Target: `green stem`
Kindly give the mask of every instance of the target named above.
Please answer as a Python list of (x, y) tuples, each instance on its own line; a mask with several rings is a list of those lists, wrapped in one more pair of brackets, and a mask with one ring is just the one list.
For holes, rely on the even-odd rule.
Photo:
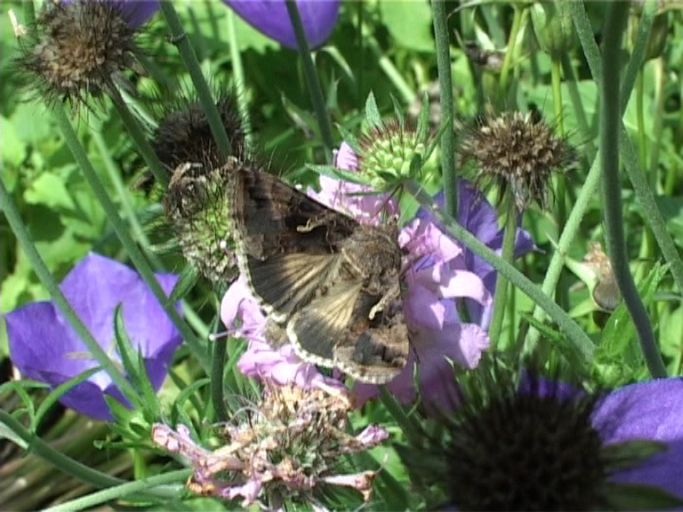
[(41, 256), (37, 251), (14, 203), (2, 180), (0, 178), (0, 206), (9, 224), (24, 252), (43, 285), (48, 291), (54, 303), (86, 346), (88, 350), (112, 379), (119, 389), (130, 402), (135, 404), (138, 400), (136, 392), (92, 335), (87, 327), (82, 322), (65, 297)]
[[(24, 441), (31, 452), (59, 470), (74, 477), (80, 481), (88, 483), (97, 487), (109, 487), (123, 483), (125, 482), (118, 478), (113, 477), (95, 470), (73, 459), (54, 449), (48, 444), (34, 434), (30, 432), (18, 421), (10, 414), (2, 409), (0, 409), (0, 423), (3, 424)], [(0, 191), (5, 190), (0, 182)]]
[(614, 274), (625, 304), (631, 316), (637, 330), (643, 354), (650, 372), (654, 378), (666, 377), (666, 370), (659, 352), (647, 312), (639, 296), (636, 286), (630, 273), (623, 227), (623, 222), (619, 175), (619, 139), (621, 123), (620, 103), (617, 78), (620, 72), (620, 58), (622, 37), (626, 24), (628, 10), (617, 3), (609, 4), (603, 36), (602, 68), (603, 78), (600, 82), (601, 100), (600, 123), (600, 138), (604, 217), (608, 250)]
[(80, 143), (62, 105), (57, 103), (54, 107), (54, 117), (65, 141), (93, 192), (97, 200), (104, 210), (107, 217), (123, 246), (128, 253), (134, 265), (155, 296), (157, 300), (181, 334), (183, 338), (205, 369), (208, 368), (208, 363), (204, 350), (193, 333), (179, 315), (174, 305), (169, 303), (168, 298), (156, 279), (149, 264), (133, 240), (125, 224), (120, 217), (115, 206), (96, 173), (83, 147)]
[[(76, 512), (82, 510), (89, 509), (107, 502), (125, 497), (138, 492), (152, 490), (156, 487), (184, 481), (191, 473), (191, 469), (182, 469), (126, 483), (97, 492), (45, 509), (45, 512)], [(167, 488), (162, 490), (165, 498), (169, 500), (178, 499), (180, 492), (178, 489)]]
[(224, 380), (225, 364), (228, 339), (225, 337), (213, 341), (214, 347), (212, 360), (211, 383), (211, 396), (214, 409), (216, 416), (216, 421), (221, 422), (225, 422), (229, 417), (224, 398)]
[(245, 136), (245, 148), (248, 154), (253, 144), (252, 133), (252, 129), (246, 93), (246, 84), (240, 49), (239, 48), (235, 26), (235, 13), (230, 9), (227, 14), (228, 38), (237, 99), (237, 104), (242, 126)]
[(507, 93), (507, 88), (509, 80), (509, 76), (515, 52), (515, 47), (522, 24), (523, 16), (526, 9), (513, 4), (514, 14), (513, 20), (509, 35), (507, 47), (501, 69), (499, 85), (499, 100), (502, 101)]
[[(446, 6), (446, 0), (433, 0), (432, 5), (439, 85), (440, 91), (440, 104), (444, 121), (452, 125), (454, 118), (454, 108), (450, 50)], [(457, 180), (455, 172), (455, 133), (451, 126), (444, 130), (441, 139), (441, 152), (442, 184), (444, 192), (446, 211), (453, 217), (457, 217)]]
[(111, 88), (110, 93), (113, 103), (128, 133), (131, 137), (134, 144), (152, 173), (160, 184), (165, 188), (169, 185), (169, 174), (165, 169), (146, 137), (141, 126), (137, 120), (129, 110), (119, 91), (115, 88)]
[(299, 54), (303, 64), (303, 69), (307, 84), (313, 108), (315, 112), (321, 135), (322, 141), (327, 151), (327, 158), (330, 162), (332, 152), (334, 149), (334, 144), (331, 125), (319, 79), (315, 67), (306, 37), (300, 16), (298, 7), (295, 0), (286, 0), (286, 6), (296, 37)]
[[(506, 300), (508, 280), (499, 272), (496, 279), (496, 285), (493, 304), (493, 312), (488, 334), (490, 341), (492, 350), (495, 350), (498, 345), (506, 309)], [(513, 267), (514, 256), (515, 236), (516, 238), (518, 213), (513, 199), (509, 193), (507, 195), (507, 217), (503, 239), (502, 254), (501, 259)]]
[(214, 139), (221, 154), (226, 158), (232, 154), (231, 144), (208, 85), (204, 77), (195, 53), (187, 35), (184, 31), (172, 1), (161, 1), (161, 9), (166, 19), (171, 35), (171, 40), (177, 47), (180, 55), (193, 83), (197, 93), (199, 101), (206, 116)]
[(377, 59), (379, 66), (396, 89), (406, 105), (412, 104), (417, 97), (413, 90), (403, 77), (402, 73), (398, 70), (389, 57), (386, 56), (375, 39), (371, 34), (369, 29), (362, 31), (367, 33), (364, 40)]
[[(627, 137), (622, 137), (620, 148), (621, 156), (624, 160), (627, 172), (634, 188), (638, 200), (645, 212), (644, 217), (652, 230), (662, 253), (669, 266), (675, 282), (680, 294), (683, 295), (683, 264), (672, 238), (666, 228), (666, 223), (655, 201), (653, 192), (648, 185), (648, 181), (642, 170), (637, 165), (637, 160), (630, 141)], [(588, 19), (582, 1), (576, 1), (570, 3), (573, 18), (581, 44), (592, 74), (595, 80), (599, 80), (602, 75), (600, 53), (592, 33), (592, 27)], [(624, 76), (624, 80), (620, 92), (622, 114), (625, 109), (637, 72), (642, 62), (646, 37), (640, 34), (645, 31), (639, 30), (636, 46)], [(649, 1), (645, 4), (642, 23), (646, 23), (648, 17), (656, 8), (656, 2)]]
[(448, 214), (441, 211), (431, 198), (419, 185), (412, 181), (405, 181), (404, 185), (406, 189), (420, 204), (424, 209), (434, 217), (449, 234), (463, 243), (474, 253), (492, 265), (495, 269), (536, 303), (552, 318), (567, 335), (582, 362), (590, 364), (594, 351), (594, 346), (591, 340), (572, 318), (556, 304), (535, 284), (511, 265), (500, 257)]

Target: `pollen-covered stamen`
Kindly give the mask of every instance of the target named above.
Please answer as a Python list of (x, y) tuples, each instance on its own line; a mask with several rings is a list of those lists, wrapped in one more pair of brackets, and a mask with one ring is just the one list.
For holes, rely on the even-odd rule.
[(422, 140), (415, 131), (399, 124), (396, 120), (385, 123), (382, 127), (374, 127), (360, 138), (359, 172), (370, 180), (370, 184), (377, 188), (382, 188), (386, 183), (399, 178), (409, 177), (411, 163), (416, 155), (423, 157), (426, 150), (426, 141)]
[(463, 140), (459, 155), (463, 161), (473, 161), (476, 166), (476, 176), (478, 181), (497, 181), (502, 188), (510, 190), (519, 211), (524, 210), (534, 201), (538, 202), (543, 209), (547, 206), (550, 190), (549, 180), (552, 172), (562, 170), (573, 163), (574, 153), (566, 141), (555, 136), (547, 124), (531, 115), (518, 112), (506, 112), (496, 117), (490, 116), (480, 119)]
[(458, 508), (468, 510), (593, 510), (602, 504), (602, 493), (608, 466), (601, 453), (601, 438), (590, 422), (595, 399), (579, 393), (567, 393), (562, 388), (551, 385), (545, 389), (535, 380), (532, 385), (520, 390), (504, 387), (491, 390), (482, 400), (466, 402), (461, 408), (454, 422), (448, 447), (449, 473), (451, 496)]
[(31, 85), (37, 87), (47, 101), (67, 100), (74, 102), (83, 101), (90, 95), (99, 95), (109, 87), (113, 87), (113, 77), (128, 67), (136, 47), (134, 40), (134, 31), (123, 16), (118, 3), (100, 0), (74, 0), (70, 2), (45, 2), (45, 6), (37, 18), (27, 37), (22, 38), (23, 52), (17, 63), (31, 75)]

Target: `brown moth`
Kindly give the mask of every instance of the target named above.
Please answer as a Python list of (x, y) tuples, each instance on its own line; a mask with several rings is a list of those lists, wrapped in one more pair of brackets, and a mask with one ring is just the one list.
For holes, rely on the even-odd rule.
[(336, 367), (360, 381), (377, 384), (391, 381), (405, 366), (409, 350), (408, 333), (403, 317), (400, 290), (401, 253), (395, 227), (362, 225), (346, 215), (325, 206), (267, 173), (242, 168), (230, 175), (229, 198), (236, 241), (238, 265), (270, 320), (280, 325), (302, 359), (325, 367)]

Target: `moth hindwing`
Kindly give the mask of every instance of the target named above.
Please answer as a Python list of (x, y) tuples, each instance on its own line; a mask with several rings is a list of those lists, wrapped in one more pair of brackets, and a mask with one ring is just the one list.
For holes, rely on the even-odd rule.
[(231, 174), (229, 198), (236, 241), (236, 252), (240, 271), (245, 275), (254, 294), (270, 318), (285, 329), (287, 337), (303, 360), (328, 367), (337, 367), (362, 382), (383, 383), (395, 378), (405, 365), (409, 351), (408, 334), (403, 318), (399, 281), (401, 264), (401, 252), (394, 229), (360, 224), (351, 218), (325, 206), (267, 173), (244, 169)]

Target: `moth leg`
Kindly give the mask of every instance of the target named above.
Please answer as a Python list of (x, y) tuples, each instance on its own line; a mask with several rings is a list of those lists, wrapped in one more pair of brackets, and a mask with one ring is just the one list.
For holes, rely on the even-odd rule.
[(380, 299), (370, 310), (368, 317), (371, 320), (373, 320), (376, 314), (384, 309), (388, 305), (392, 302), (400, 298), (400, 285), (401, 284), (397, 283), (391, 287)]
[(297, 226), (297, 232), (304, 233), (312, 231), (316, 228), (321, 226), (325, 226), (329, 224), (336, 219), (339, 213), (335, 211), (325, 211), (320, 215), (316, 217), (308, 219), (307, 223), (302, 226)]

